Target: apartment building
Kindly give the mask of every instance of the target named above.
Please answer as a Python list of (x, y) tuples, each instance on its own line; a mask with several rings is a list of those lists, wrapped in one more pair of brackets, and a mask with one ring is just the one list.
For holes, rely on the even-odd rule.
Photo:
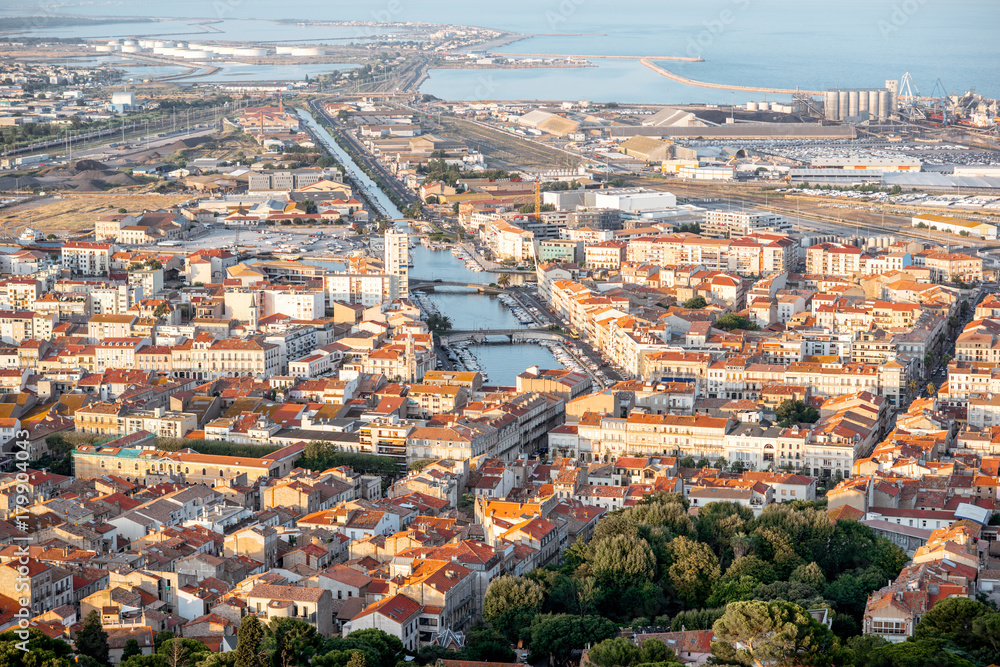
[(755, 212), (735, 210), (705, 210), (704, 220), (701, 224), (703, 236), (717, 238), (736, 238), (758, 232), (768, 232), (789, 233), (792, 228), (791, 223), (781, 215), (762, 212)]
[(69, 241), (62, 246), (61, 252), (63, 268), (69, 270), (75, 275), (95, 276), (100, 275), (109, 275), (111, 264), (111, 255), (118, 251), (114, 244), (93, 242)]

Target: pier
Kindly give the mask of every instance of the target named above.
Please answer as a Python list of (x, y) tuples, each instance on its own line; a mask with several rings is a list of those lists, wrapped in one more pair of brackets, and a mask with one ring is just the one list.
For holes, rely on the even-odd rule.
[[(737, 91), (769, 93), (793, 95), (797, 94), (812, 95), (823, 95), (824, 91), (761, 87), (721, 84), (698, 81), (678, 75), (657, 65), (651, 61), (655, 58), (640, 58), (640, 63), (660, 75), (686, 85), (709, 88)], [(656, 59), (665, 59), (661, 57)]]

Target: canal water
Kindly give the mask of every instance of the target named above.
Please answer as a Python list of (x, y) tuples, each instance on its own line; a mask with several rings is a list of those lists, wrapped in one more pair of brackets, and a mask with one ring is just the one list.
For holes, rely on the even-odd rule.
[[(523, 327), (511, 311), (494, 296), (485, 295), (473, 290), (449, 287), (428, 295), (441, 314), (449, 317), (454, 329), (515, 329)], [(516, 385), (516, 376), (527, 368), (535, 365), (545, 368), (559, 368), (559, 363), (546, 347), (530, 344), (496, 344), (478, 345), (469, 347), (480, 361), (480, 365), (489, 375), (489, 384), (511, 386)], [(410, 278), (474, 284), (488, 284), (497, 280), (498, 274), (487, 272), (475, 272), (467, 268), (464, 262), (448, 250), (431, 250), (418, 242), (411, 252), (413, 266), (410, 270)], [(369, 197), (376, 199), (392, 218), (400, 220), (404, 216), (376, 185), (336, 143), (326, 130), (306, 111), (300, 109), (298, 113), (306, 125), (316, 132), (334, 155), (345, 167), (356, 183), (365, 190)], [(325, 262), (302, 259), (303, 263), (323, 264)]]

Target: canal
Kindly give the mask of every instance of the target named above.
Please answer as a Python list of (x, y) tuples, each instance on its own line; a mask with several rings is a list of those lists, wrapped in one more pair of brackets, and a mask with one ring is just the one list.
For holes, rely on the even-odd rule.
[[(523, 327), (515, 316), (497, 297), (459, 288), (442, 288), (428, 297), (443, 315), (448, 315), (455, 329), (514, 329)], [(529, 367), (555, 368), (561, 367), (550, 350), (538, 344), (508, 344), (469, 345), (492, 385), (515, 385), (517, 375)], [(410, 270), (411, 278), (482, 284), (494, 282), (499, 275), (488, 272), (474, 272), (449, 250), (431, 250), (414, 239), (416, 245), (411, 251), (413, 266)], [(370, 177), (366, 175), (307, 110), (299, 109), (299, 116), (321, 142), (345, 168), (357, 187), (364, 189), (369, 198), (375, 200), (389, 217), (398, 220), (404, 216)], [(303, 259), (304, 263), (323, 264)]]

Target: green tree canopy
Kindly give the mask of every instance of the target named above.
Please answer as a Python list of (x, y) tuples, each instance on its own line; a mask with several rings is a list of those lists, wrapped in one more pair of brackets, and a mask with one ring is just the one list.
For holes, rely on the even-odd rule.
[(108, 636), (102, 625), (100, 614), (95, 610), (91, 610), (85, 619), (81, 628), (78, 632), (75, 641), (76, 648), (81, 654), (89, 656), (102, 665), (110, 665)]
[(520, 630), (528, 626), (541, 608), (543, 597), (543, 591), (541, 585), (527, 578), (504, 575), (492, 581), (487, 589), (483, 602), (483, 618), (499, 631), (507, 635), (510, 639), (515, 640)]
[(682, 536), (673, 540), (668, 547), (671, 561), (667, 573), (671, 586), (676, 595), (689, 606), (703, 606), (710, 594), (714, 583), (720, 576), (720, 567), (718, 559), (707, 545)]
[(802, 423), (814, 423), (818, 420), (820, 415), (816, 409), (807, 405), (802, 400), (795, 400), (789, 399), (782, 402), (776, 409), (776, 415), (781, 426), (790, 427)]
[(727, 331), (739, 330), (754, 331), (759, 330), (759, 326), (745, 317), (730, 312), (719, 317), (712, 326)]
[(618, 625), (609, 619), (594, 615), (579, 616), (567, 614), (542, 614), (536, 616), (526, 634), (530, 639), (531, 653), (540, 658), (552, 655), (558, 663), (567, 660), (573, 650), (584, 648), (587, 644), (601, 641), (617, 636), (619, 631)]
[(259, 654), (261, 642), (264, 636), (264, 630), (257, 615), (252, 614), (243, 618), (239, 628), (237, 646), (235, 650), (235, 667), (260, 667), (260, 661)]
[(23, 640), (15, 631), (9, 630), (0, 634), (0, 665), (7, 667), (70, 667), (73, 663), (71, 658), (72, 648), (68, 643), (60, 639), (52, 639), (35, 628), (28, 628), (28, 640)]
[(620, 588), (625, 588), (634, 583), (644, 581), (651, 581), (655, 573), (655, 558), (648, 542), (642, 538), (632, 535), (618, 535), (600, 540), (591, 546), (591, 561), (594, 575), (600, 582)]
[(731, 603), (721, 618), (714, 623), (713, 630), (717, 641), (712, 644), (712, 652), (720, 661), (759, 667), (766, 665), (832, 665), (834, 659), (833, 652), (836, 642), (832, 632), (797, 605), (780, 601), (771, 602), (748, 601)]
[(653, 638), (648, 638), (638, 645), (631, 641), (622, 637), (614, 637), (595, 644), (587, 653), (587, 664), (596, 667), (630, 667), (641, 664), (654, 663), (667, 663), (678, 662), (675, 653), (660, 640)]
[(690, 309), (701, 309), (707, 307), (707, 302), (705, 298), (701, 295), (697, 295), (685, 301), (682, 305), (683, 308)]

